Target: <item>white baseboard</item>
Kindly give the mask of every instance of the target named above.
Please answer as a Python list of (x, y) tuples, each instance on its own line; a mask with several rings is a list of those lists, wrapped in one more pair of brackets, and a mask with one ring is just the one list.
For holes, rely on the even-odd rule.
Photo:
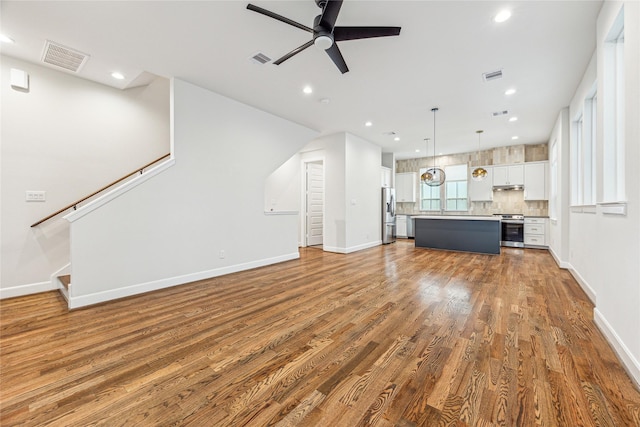
[(184, 284), (251, 269), (299, 258), (299, 252), (296, 252), (271, 258), (263, 259), (240, 264), (173, 277), (129, 286), (85, 295), (69, 297), (69, 308), (74, 309), (139, 294)]
[(605, 318), (597, 308), (594, 311), (594, 319), (595, 323), (603, 334), (612, 347), (628, 373), (638, 389), (640, 389), (640, 362), (636, 359)]
[(367, 243), (346, 248), (344, 247), (333, 247), (324, 245), (323, 250), (328, 252), (341, 253), (346, 254), (366, 249), (381, 245), (383, 241), (380, 240), (376, 241)]
[(566, 262), (560, 260), (559, 256), (554, 252), (553, 248), (549, 247), (548, 249), (558, 266), (563, 269), (568, 269), (570, 266), (570, 264)]
[(580, 274), (570, 263), (568, 266), (568, 270), (577, 282), (588, 297), (595, 306), (597, 305), (596, 303), (597, 297), (596, 292)]
[(0, 288), (0, 299), (12, 298), (27, 295), (50, 291), (58, 289), (57, 286), (50, 281), (41, 282), (16, 286), (7, 288)]

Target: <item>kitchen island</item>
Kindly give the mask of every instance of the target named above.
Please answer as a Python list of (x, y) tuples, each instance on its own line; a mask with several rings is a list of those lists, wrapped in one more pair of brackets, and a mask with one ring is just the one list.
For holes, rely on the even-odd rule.
[(500, 254), (501, 225), (499, 217), (487, 216), (456, 216), (438, 215), (428, 216), (414, 216), (415, 224), (415, 246), (418, 247), (490, 254)]

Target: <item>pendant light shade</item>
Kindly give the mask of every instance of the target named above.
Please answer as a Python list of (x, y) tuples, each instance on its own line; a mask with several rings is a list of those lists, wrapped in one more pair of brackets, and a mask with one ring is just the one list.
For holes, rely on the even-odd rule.
[(435, 135), (436, 133), (436, 113), (438, 110), (437, 106), (431, 110), (434, 116), (433, 138), (434, 142), (433, 153), (433, 167), (426, 170), (426, 172), (421, 175), (421, 181), (430, 186), (438, 186), (442, 185), (445, 181), (446, 176), (444, 170), (440, 168), (436, 167), (435, 159), (436, 147), (435, 145), (436, 141)]
[[(480, 181), (484, 180), (487, 176), (488, 175), (488, 171), (484, 168), (480, 166), (478, 166), (473, 170), (471, 174), (474, 181)], [(478, 159), (480, 159), (480, 139), (481, 135), (483, 132), (483, 130), (477, 130), (476, 132), (478, 135)]]

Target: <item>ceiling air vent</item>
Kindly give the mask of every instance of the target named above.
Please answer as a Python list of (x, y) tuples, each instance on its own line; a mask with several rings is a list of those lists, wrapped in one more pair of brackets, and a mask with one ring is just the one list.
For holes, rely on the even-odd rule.
[(506, 115), (508, 114), (508, 110), (504, 110), (500, 111), (497, 111), (492, 113), (492, 116), (494, 117), (503, 116), (501, 115)]
[(483, 73), (483, 80), (487, 82), (490, 81), (502, 78), (503, 74), (502, 70), (496, 70), (498, 71), (486, 72), (488, 73)]
[(251, 61), (258, 64), (264, 64), (270, 61), (272, 59), (262, 53), (258, 52), (250, 58)]
[(42, 60), (45, 63), (56, 66), (75, 73), (79, 71), (89, 58), (89, 55), (62, 45), (52, 41), (47, 40), (45, 44)]

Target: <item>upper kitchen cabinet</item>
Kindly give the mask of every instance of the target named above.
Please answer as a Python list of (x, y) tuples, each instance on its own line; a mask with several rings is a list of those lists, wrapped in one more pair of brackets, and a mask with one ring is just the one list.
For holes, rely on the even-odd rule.
[(391, 176), (392, 178), (392, 173), (390, 168), (385, 167), (381, 167), (381, 187), (386, 188), (392, 187)]
[(483, 166), (483, 168), (487, 170), (488, 174), (483, 180), (479, 181), (474, 181), (471, 177), (471, 172), (478, 167), (474, 167), (470, 168), (470, 177), (468, 182), (469, 184), (468, 191), (470, 202), (493, 201), (493, 167), (489, 166)]
[(515, 185), (524, 186), (524, 164), (515, 164), (517, 165), (493, 166), (493, 186), (511, 186)]
[(549, 180), (548, 176), (549, 172), (548, 166), (548, 162), (534, 162), (526, 163), (524, 167), (524, 200), (534, 201), (537, 200), (548, 200), (548, 184)]
[(417, 174), (414, 172), (410, 172), (408, 173), (397, 173), (395, 176), (396, 202), (416, 202), (416, 190)]

